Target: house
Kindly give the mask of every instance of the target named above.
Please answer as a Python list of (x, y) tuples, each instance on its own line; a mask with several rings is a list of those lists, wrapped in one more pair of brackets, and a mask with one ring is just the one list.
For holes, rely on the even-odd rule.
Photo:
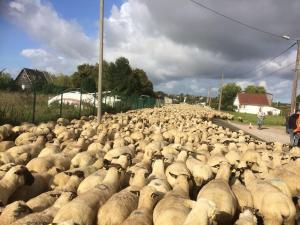
[(241, 92), (243, 93), (238, 93), (234, 101), (235, 111), (243, 113), (257, 114), (257, 113), (261, 107), (263, 112), (267, 115), (279, 115), (281, 111), (271, 106), (273, 98), (272, 94), (256, 94)]
[(22, 89), (28, 89), (32, 88), (32, 85), (41, 85), (49, 83), (53, 81), (51, 76), (48, 72), (36, 70), (36, 69), (23, 68), (16, 78), (15, 81), (18, 86), (22, 87)]
[(173, 99), (168, 97), (164, 97), (164, 103), (167, 104), (172, 104), (173, 103)]

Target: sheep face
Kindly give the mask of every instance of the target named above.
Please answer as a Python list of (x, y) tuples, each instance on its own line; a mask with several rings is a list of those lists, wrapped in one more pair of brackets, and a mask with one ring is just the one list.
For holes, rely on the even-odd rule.
[(13, 175), (16, 180), (17, 178), (18, 183), (28, 185), (32, 185), (34, 181), (34, 177), (33, 176), (25, 166), (17, 166), (10, 169), (5, 176), (11, 176)]
[(23, 216), (33, 212), (32, 209), (27, 206), (24, 202), (18, 201), (15, 203), (17, 204), (13, 212), (14, 216), (14, 217), (19, 218)]

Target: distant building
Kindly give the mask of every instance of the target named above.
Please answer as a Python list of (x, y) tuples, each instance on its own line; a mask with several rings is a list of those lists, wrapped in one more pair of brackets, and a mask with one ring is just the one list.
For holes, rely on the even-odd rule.
[(237, 109), (235, 111), (243, 113), (257, 114), (259, 110), (259, 108), (262, 108), (262, 110), (265, 114), (272, 115), (279, 115), (281, 111), (271, 106), (273, 98), (272, 94), (257, 94), (247, 93), (241, 92), (243, 93), (238, 93), (234, 101), (234, 105)]
[(167, 104), (172, 104), (173, 103), (173, 99), (168, 97), (164, 97), (164, 103)]
[(23, 68), (16, 78), (15, 81), (18, 86), (19, 86), (23, 89), (28, 89), (32, 88), (33, 85), (41, 85), (49, 83), (53, 81), (51, 76), (48, 72), (36, 70), (36, 69)]

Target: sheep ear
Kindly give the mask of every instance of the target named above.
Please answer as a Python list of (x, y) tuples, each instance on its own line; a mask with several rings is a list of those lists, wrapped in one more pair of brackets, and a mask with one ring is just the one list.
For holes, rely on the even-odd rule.
[(160, 195), (158, 193), (154, 192), (151, 194), (151, 198), (154, 199), (158, 198)]
[(140, 196), (140, 191), (136, 191), (132, 190), (130, 192), (134, 194), (138, 197)]
[(151, 173), (147, 172), (144, 174), (144, 178), (147, 178), (150, 174)]
[(23, 174), (23, 170), (20, 169), (20, 170), (15, 171), (14, 173), (17, 175), (22, 175)]
[(103, 161), (103, 167), (106, 169), (110, 168), (108, 167), (111, 162), (109, 160), (105, 159)]

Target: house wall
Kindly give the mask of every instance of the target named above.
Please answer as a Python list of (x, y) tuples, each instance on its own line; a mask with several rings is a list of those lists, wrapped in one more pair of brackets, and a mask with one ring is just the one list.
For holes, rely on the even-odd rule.
[(21, 74), (17, 77), (16, 82), (17, 85), (21, 87), (22, 87), (23, 84), (25, 87), (25, 89), (27, 89), (31, 88), (31, 84), (30, 80), (29, 80), (25, 70), (21, 71)]
[(257, 114), (260, 108), (262, 108), (262, 110), (267, 116), (270, 111), (272, 114), (273, 115), (279, 115), (281, 111), (282, 110), (277, 109), (273, 107), (268, 106), (264, 106), (248, 105), (241, 105), (240, 106), (239, 101), (237, 97), (234, 102), (234, 106), (236, 106), (236, 110), (235, 111), (243, 113)]

